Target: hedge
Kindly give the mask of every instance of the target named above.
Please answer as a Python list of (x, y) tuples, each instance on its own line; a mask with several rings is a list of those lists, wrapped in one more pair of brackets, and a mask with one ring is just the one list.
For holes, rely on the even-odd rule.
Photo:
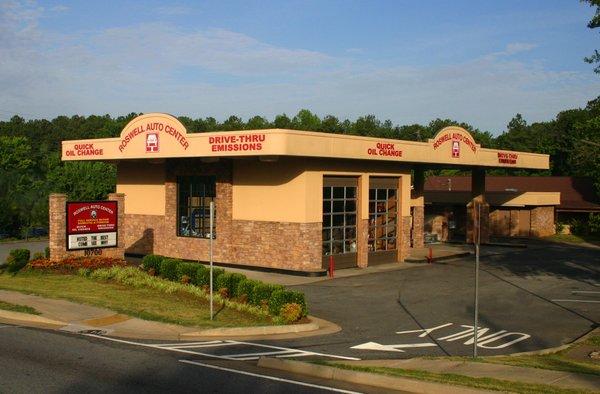
[(168, 258), (163, 260), (160, 264), (160, 274), (163, 278), (168, 279), (172, 281), (178, 281), (177, 275), (178, 267), (181, 261), (176, 259), (170, 259)]
[(182, 280), (183, 276), (187, 276), (193, 285), (196, 281), (196, 277), (198, 269), (197, 267), (198, 265), (197, 263), (179, 262), (177, 266), (176, 271), (177, 280), (180, 281)]
[[(204, 285), (208, 286), (210, 283), (210, 269), (204, 267), (197, 270), (197, 286), (204, 286)], [(225, 273), (224, 269), (213, 267), (213, 290), (218, 290), (217, 283), (218, 278)]]
[(254, 292), (254, 288), (259, 282), (257, 281), (245, 278), (238, 283), (238, 287), (237, 288), (236, 293), (238, 297), (245, 295), (247, 300), (251, 302)]
[(279, 316), (281, 312), (282, 307), (286, 304), (296, 303), (301, 306), (302, 310), (302, 317), (307, 316), (308, 312), (304, 294), (300, 292), (296, 291), (282, 290), (275, 290), (271, 295), (269, 302), (269, 313), (273, 316)]
[(238, 297), (238, 286), (241, 281), (245, 279), (244, 275), (237, 273), (232, 273), (226, 272), (220, 275), (219, 275), (215, 283), (215, 288), (218, 290), (224, 288), (228, 289), (229, 297)]
[(269, 301), (271, 296), (274, 291), (279, 290), (284, 290), (284, 287), (280, 285), (275, 285), (259, 282), (254, 286), (253, 291), (252, 298), (249, 299), (251, 303), (257, 306), (261, 306), (262, 301)]
[(150, 268), (154, 269), (156, 275), (160, 274), (160, 268), (162, 261), (166, 259), (165, 258), (164, 256), (151, 254), (150, 255), (146, 255), (142, 260), (142, 264), (144, 268), (147, 272)]
[(26, 266), (30, 259), (30, 251), (27, 249), (14, 249), (9, 252), (9, 255), (6, 260), (7, 266), (7, 271), (13, 273), (17, 272)]

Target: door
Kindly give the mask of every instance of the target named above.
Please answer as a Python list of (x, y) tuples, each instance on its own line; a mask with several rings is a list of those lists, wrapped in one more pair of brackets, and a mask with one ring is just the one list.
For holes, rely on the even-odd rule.
[(327, 268), (329, 264), (329, 257), (333, 255), (335, 263), (335, 269), (357, 267), (357, 242), (356, 235), (357, 213), (357, 177), (324, 177), (323, 182), (323, 233), (322, 237), (323, 257), (323, 268)]
[(369, 200), (369, 209), (368, 248), (369, 252), (368, 259), (368, 265), (374, 265), (384, 263), (397, 262), (397, 210), (398, 178), (378, 178), (370, 177)]

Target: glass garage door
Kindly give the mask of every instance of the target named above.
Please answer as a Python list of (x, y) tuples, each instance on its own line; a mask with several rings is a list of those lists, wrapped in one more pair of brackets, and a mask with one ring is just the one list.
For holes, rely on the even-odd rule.
[(368, 264), (371, 265), (381, 263), (395, 262), (397, 255), (397, 204), (398, 182), (398, 178), (371, 178), (369, 192), (369, 224), (368, 235), (369, 233), (368, 246), (369, 253)]
[(341, 268), (355, 267), (357, 264), (357, 256), (356, 252), (357, 244), (356, 234), (357, 212), (357, 179), (345, 177), (324, 177), (323, 188), (323, 234), (322, 238), (323, 258), (323, 267), (327, 268), (329, 264), (329, 256), (334, 256), (336, 269)]

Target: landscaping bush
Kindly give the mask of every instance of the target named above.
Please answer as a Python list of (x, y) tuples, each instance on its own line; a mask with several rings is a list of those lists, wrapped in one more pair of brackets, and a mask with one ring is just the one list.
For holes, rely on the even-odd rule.
[(281, 308), (279, 315), (285, 323), (292, 323), (298, 321), (303, 315), (303, 310), (302, 306), (296, 303), (285, 303)]
[(244, 275), (237, 273), (232, 273), (226, 272), (219, 276), (216, 282), (216, 289), (227, 288), (229, 293), (229, 297), (238, 297), (238, 286), (241, 281), (245, 279)]
[(197, 271), (198, 264), (194, 263), (184, 262), (180, 262), (177, 266), (177, 280), (181, 282), (183, 277), (186, 276), (188, 277), (190, 283), (194, 284)]
[(45, 259), (45, 257), (44, 253), (40, 252), (35, 252), (37, 253), (34, 253), (31, 259), (32, 260), (36, 260)]
[(9, 256), (6, 260), (8, 273), (9, 272), (13, 273), (17, 272), (26, 266), (29, 261), (30, 257), (30, 251), (27, 249), (14, 249), (9, 252)]
[(160, 267), (159, 272), (162, 277), (169, 280), (174, 281), (178, 281), (177, 270), (178, 272), (178, 265), (180, 264), (180, 260), (167, 258), (160, 263)]
[(600, 234), (600, 213), (594, 214), (595, 213), (590, 213), (588, 222), (589, 230), (590, 234)]
[(158, 255), (151, 254), (144, 256), (142, 260), (143, 270), (148, 271), (153, 268), (156, 275), (160, 274), (160, 266), (165, 257), (160, 255)]
[(50, 258), (50, 249), (47, 245), (47, 247), (45, 247), (44, 254), (45, 254), (45, 258), (48, 259)]
[(269, 313), (273, 316), (280, 316), (282, 308), (285, 304), (290, 304), (294, 303), (301, 306), (301, 316), (307, 316), (307, 308), (304, 294), (300, 292), (296, 291), (292, 291), (281, 289), (282, 290), (277, 290), (272, 293), (269, 299)]
[[(196, 285), (200, 287), (205, 286), (209, 286), (210, 282), (210, 270), (208, 267), (204, 267), (197, 270), (196, 274), (197, 276), (196, 281)], [(224, 269), (213, 267), (213, 291), (218, 289), (217, 285), (219, 277), (225, 273)]]
[(272, 293), (278, 290), (284, 290), (284, 287), (280, 285), (275, 285), (263, 283), (261, 282), (257, 282), (253, 289), (253, 294), (249, 301), (254, 305), (261, 306), (265, 300), (268, 304), (269, 299), (270, 300)]
[(239, 282), (236, 291), (237, 297), (244, 297), (247, 301), (251, 302), (254, 292), (254, 288), (259, 282), (249, 279), (245, 278)]

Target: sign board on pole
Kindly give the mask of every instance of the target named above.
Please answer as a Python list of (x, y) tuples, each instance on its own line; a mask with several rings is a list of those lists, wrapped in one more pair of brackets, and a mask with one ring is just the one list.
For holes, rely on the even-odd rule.
[(118, 205), (117, 201), (98, 201), (94, 202), (67, 202), (66, 206), (67, 220), (66, 230), (67, 244), (67, 250), (91, 249), (117, 247), (118, 233)]

